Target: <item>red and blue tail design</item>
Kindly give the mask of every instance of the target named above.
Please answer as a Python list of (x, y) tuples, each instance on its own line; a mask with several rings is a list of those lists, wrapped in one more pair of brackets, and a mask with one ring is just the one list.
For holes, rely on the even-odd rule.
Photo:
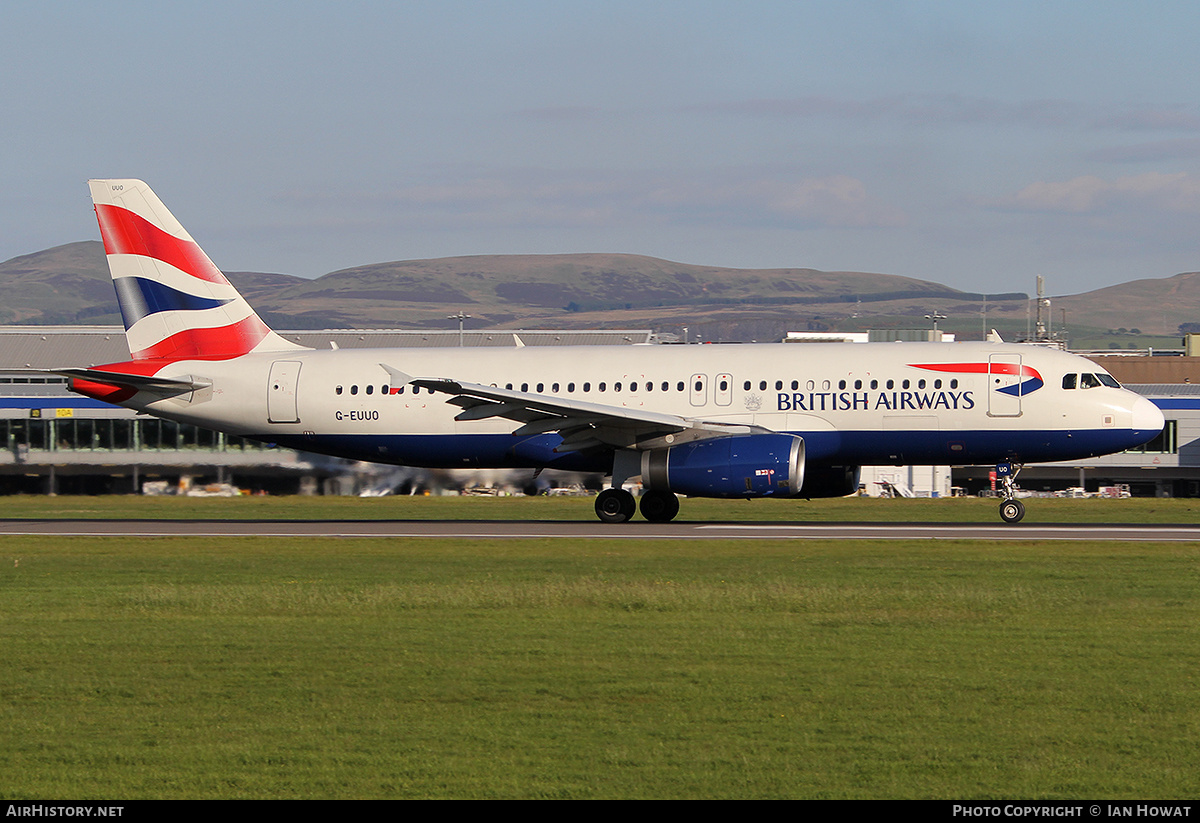
[(133, 360), (177, 361), (185, 359), (224, 360), (259, 351), (288, 351), (302, 348), (276, 335), (259, 317), (145, 183), (136, 179), (89, 180), (91, 193)]

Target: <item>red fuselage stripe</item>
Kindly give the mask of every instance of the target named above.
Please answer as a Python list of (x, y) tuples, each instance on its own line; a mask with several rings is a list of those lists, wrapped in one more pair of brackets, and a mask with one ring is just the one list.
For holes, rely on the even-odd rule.
[(986, 374), (988, 373), (1017, 375), (1041, 379), (1041, 375), (1032, 367), (1023, 365), (1019, 366), (1013, 363), (994, 362), (990, 363), (925, 364), (911, 364), (913, 367), (932, 371), (954, 373)]

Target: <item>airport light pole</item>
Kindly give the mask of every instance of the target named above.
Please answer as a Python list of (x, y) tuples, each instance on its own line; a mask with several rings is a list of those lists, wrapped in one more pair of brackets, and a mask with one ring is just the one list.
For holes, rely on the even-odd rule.
[(942, 315), (939, 311), (935, 309), (932, 314), (925, 315), (925, 319), (931, 319), (933, 323), (933, 329), (935, 336), (939, 338), (936, 342), (940, 342), (940, 338), (938, 335), (938, 321), (941, 319), (946, 319), (947, 315)]
[(464, 323), (465, 319), (469, 319), (471, 316), (463, 313), (461, 309), (456, 315), (449, 315), (447, 319), (457, 319), (459, 323), (459, 348), (464, 347)]

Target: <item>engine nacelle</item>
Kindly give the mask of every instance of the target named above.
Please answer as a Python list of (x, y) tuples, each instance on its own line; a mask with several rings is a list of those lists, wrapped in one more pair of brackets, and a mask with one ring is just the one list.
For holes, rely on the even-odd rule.
[(805, 455), (803, 438), (786, 434), (753, 434), (712, 438), (644, 452), (641, 456), (643, 482), (648, 489), (667, 491), (693, 496), (714, 497), (732, 497), (797, 496), (805, 484)]

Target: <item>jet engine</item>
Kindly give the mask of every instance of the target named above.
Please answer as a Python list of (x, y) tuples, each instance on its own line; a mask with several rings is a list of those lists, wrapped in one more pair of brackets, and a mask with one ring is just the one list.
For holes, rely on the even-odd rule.
[(805, 485), (805, 444), (801, 437), (785, 434), (749, 434), (706, 439), (642, 452), (642, 479), (648, 489), (694, 496), (735, 498), (739, 497), (798, 496)]

